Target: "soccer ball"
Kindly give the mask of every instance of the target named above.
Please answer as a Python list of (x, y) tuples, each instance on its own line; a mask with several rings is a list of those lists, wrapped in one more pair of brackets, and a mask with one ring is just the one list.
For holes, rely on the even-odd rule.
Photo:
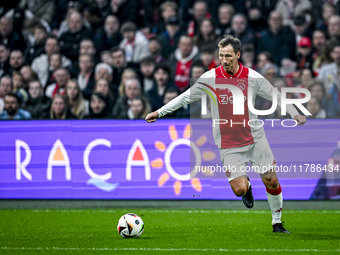
[(120, 218), (118, 222), (117, 228), (118, 232), (122, 237), (127, 238), (138, 238), (143, 233), (144, 229), (144, 223), (142, 219), (137, 215), (133, 213), (127, 213)]

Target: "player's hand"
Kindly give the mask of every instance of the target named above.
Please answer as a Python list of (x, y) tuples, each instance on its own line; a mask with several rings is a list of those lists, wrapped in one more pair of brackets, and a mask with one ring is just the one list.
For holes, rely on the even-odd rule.
[(302, 125), (306, 123), (306, 119), (305, 116), (300, 115), (296, 115), (294, 118), (294, 119), (298, 125)]
[(151, 123), (156, 121), (159, 117), (159, 113), (156, 111), (154, 112), (152, 112), (147, 115), (145, 119), (148, 123)]

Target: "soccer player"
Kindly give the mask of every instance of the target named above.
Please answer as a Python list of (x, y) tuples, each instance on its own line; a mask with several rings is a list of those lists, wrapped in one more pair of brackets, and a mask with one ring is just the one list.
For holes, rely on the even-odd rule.
[[(213, 89), (215, 83), (223, 84), (234, 85), (241, 89), (245, 98), (244, 103), (244, 115), (233, 115), (233, 104), (222, 104), (220, 103), (214, 104), (211, 99), (211, 110), (213, 120), (220, 119), (225, 119), (234, 122), (234, 125), (213, 125), (213, 131), (215, 143), (220, 148), (220, 157), (224, 166), (230, 166), (234, 167), (233, 171), (227, 171), (227, 176), (232, 189), (236, 196), (242, 196), (243, 203), (248, 208), (252, 208), (254, 204), (251, 185), (249, 178), (244, 170), (250, 160), (252, 166), (257, 166), (262, 180), (266, 188), (268, 201), (272, 215), (272, 220), (273, 232), (290, 233), (283, 226), (281, 220), (283, 201), (281, 187), (275, 172), (276, 162), (269, 145), (264, 132), (263, 127), (256, 127), (261, 125), (255, 114), (248, 110), (248, 99), (247, 101), (248, 87), (252, 90), (253, 94), (252, 100), (254, 105), (256, 94), (268, 100), (272, 100), (273, 86), (262, 76), (251, 68), (246, 68), (239, 63), (241, 44), (240, 40), (229, 35), (219, 42), (219, 58), (221, 62), (220, 66), (204, 73), (192, 87), (156, 111), (148, 114), (145, 119), (147, 122), (151, 123), (169, 113), (174, 111), (187, 104), (199, 99), (208, 88), (213, 90), (217, 94), (209, 93), (214, 96), (216, 101), (221, 99), (216, 94), (229, 98), (234, 94), (224, 88), (219, 88)], [(299, 126), (303, 124), (307, 121), (304, 116), (300, 115), (292, 105), (287, 105), (287, 111)], [(248, 123), (249, 120), (253, 120), (251, 125), (241, 125), (238, 123)], [(280, 95), (278, 91), (278, 105), (281, 106)], [(262, 166), (271, 166), (265, 168)]]

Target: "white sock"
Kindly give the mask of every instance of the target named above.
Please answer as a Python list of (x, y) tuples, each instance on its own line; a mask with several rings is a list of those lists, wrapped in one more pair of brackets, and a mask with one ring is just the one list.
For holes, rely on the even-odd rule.
[(266, 189), (267, 196), (269, 205), (271, 210), (272, 216), (272, 225), (276, 224), (277, 223), (281, 223), (281, 219), (283, 202), (281, 186), (279, 186), (279, 188), (275, 190), (271, 190), (267, 188)]

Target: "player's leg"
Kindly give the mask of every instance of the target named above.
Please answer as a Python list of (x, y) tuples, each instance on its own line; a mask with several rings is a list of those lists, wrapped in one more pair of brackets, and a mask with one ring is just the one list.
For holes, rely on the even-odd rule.
[(248, 180), (246, 175), (242, 175), (242, 176), (236, 178), (229, 181), (231, 187), (235, 195), (239, 197), (239, 196), (243, 196), (247, 193), (248, 189)]
[(266, 187), (266, 192), (268, 200), (272, 215), (272, 218), (273, 232), (278, 232), (289, 233), (282, 225), (281, 219), (282, 213), (283, 204), (282, 191), (278, 178), (274, 170), (272, 168), (271, 170), (261, 175), (262, 180), (264, 184)]
[[(289, 232), (284, 229), (281, 222), (282, 210), (283, 205), (282, 192), (280, 184), (277, 176), (275, 170), (276, 162), (266, 137), (264, 137), (259, 140), (255, 142), (254, 146), (249, 152), (249, 156), (253, 167), (257, 167), (256, 170), (261, 176), (263, 182), (266, 187), (266, 192), (270, 209), (271, 209), (273, 230), (275, 232)], [(277, 227), (279, 228), (277, 231)]]
[(254, 200), (253, 198), (251, 186), (246, 174), (246, 167), (249, 160), (246, 154), (247, 148), (233, 148), (229, 149), (220, 149), (220, 153), (222, 164), (228, 169), (226, 173), (229, 182), (233, 191), (236, 196), (242, 196), (243, 204), (248, 208), (252, 208), (254, 204)]

